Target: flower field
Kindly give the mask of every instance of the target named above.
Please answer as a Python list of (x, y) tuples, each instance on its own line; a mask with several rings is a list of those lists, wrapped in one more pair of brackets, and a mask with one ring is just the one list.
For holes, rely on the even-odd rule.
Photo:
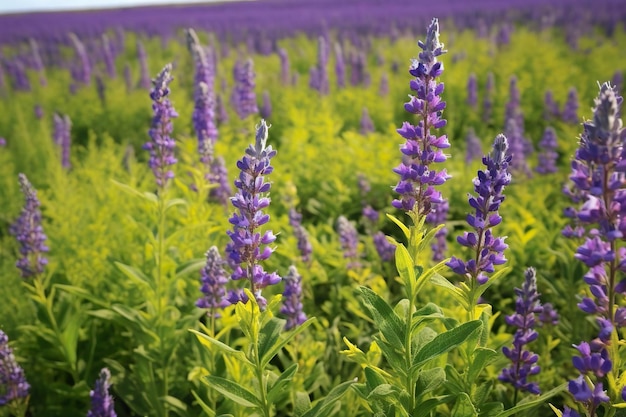
[(409, 417), (626, 416), (626, 132), (621, 122), (626, 55), (626, 9), (618, 0), (504, 2), (447, 0), (423, 8), (408, 0), (344, 2), (266, 0), (207, 5), (0, 16), (0, 416), (66, 417), (187, 416)]

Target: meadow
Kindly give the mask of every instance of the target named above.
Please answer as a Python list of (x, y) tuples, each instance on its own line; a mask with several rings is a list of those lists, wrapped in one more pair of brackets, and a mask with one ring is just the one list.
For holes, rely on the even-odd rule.
[[(374, 1), (358, 9), (321, 0), (297, 6), (280, 1), (174, 9), (142, 10), (120, 17), (116, 11), (86, 12), (28, 28), (28, 15), (0, 18), (0, 126), (0, 415), (15, 416), (414, 416), (621, 416), (626, 406), (626, 352), (622, 324), (626, 325), (626, 221), (625, 132), (620, 121), (626, 62), (626, 20), (618, 2), (554, 2), (542, 10), (530, 3), (496, 7), (485, 1), (475, 11), (450, 0), (419, 14), (404, 0), (382, 13)], [(201, 9), (217, 22), (214, 27), (196, 15)]]

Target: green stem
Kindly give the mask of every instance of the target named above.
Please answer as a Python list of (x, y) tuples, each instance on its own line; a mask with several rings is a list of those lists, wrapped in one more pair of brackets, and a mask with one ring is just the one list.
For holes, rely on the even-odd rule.
[[(258, 330), (254, 333), (254, 340), (250, 341), (253, 343), (254, 354), (255, 372), (259, 386), (259, 391), (262, 408), (261, 410), (264, 417), (271, 417), (271, 405), (267, 401), (267, 388), (264, 380), (263, 371), (264, 371), (261, 365), (261, 360), (259, 351), (258, 334)], [(253, 307), (251, 322), (253, 328), (259, 329), (258, 326), (254, 326), (254, 322), (256, 318), (254, 314), (254, 309)]]
[(405, 352), (405, 365), (407, 374), (406, 383), (406, 389), (410, 397), (410, 409), (406, 411), (408, 415), (413, 415), (416, 404), (415, 392), (416, 386), (411, 370), (412, 360), (412, 339), (411, 335), (412, 321), (412, 314), (414, 306), (414, 296), (409, 289), (408, 291), (409, 299), (409, 306), (406, 319), (405, 340), (404, 346)]
[[(158, 196), (158, 228), (157, 232), (156, 283), (156, 316), (157, 332), (159, 339), (159, 346), (162, 365), (163, 377), (163, 397), (166, 398), (169, 393), (169, 378), (168, 371), (169, 359), (165, 356), (163, 328), (163, 288), (165, 273), (163, 265), (165, 257), (165, 212), (164, 189), (162, 189)], [(169, 413), (169, 407), (164, 403), (164, 416), (168, 417)]]

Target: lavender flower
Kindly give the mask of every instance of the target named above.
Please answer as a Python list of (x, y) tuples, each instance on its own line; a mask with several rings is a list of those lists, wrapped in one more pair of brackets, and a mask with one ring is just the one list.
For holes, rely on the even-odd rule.
[(373, 224), (379, 223), (378, 222), (380, 217), (380, 213), (372, 207), (369, 205), (367, 205), (363, 208), (362, 213), (363, 217)]
[(558, 103), (554, 99), (553, 94), (551, 90), (546, 90), (544, 97), (544, 109), (543, 116), (545, 120), (552, 120), (552, 119), (560, 116), (560, 112)]
[(547, 127), (544, 132), (544, 134), (539, 144), (541, 151), (538, 156), (538, 164), (535, 170), (541, 174), (548, 174), (557, 172), (556, 160), (558, 157), (556, 150), (558, 146), (557, 142), (556, 133), (552, 127)]
[(562, 114), (562, 120), (567, 123), (575, 124), (579, 122), (578, 116), (577, 112), (579, 107), (577, 91), (575, 87), (571, 87), (568, 93), (567, 101), (566, 102)]
[(47, 82), (45, 74), (45, 67), (42, 60), (37, 42), (32, 38), (29, 40), (32, 52), (33, 65), (34, 69), (39, 73), (40, 86), (46, 86)]
[(210, 182), (213, 184), (217, 184), (217, 186), (211, 189), (209, 194), (211, 198), (223, 205), (226, 206), (232, 194), (231, 187), (229, 183), (228, 174), (223, 156), (219, 156), (214, 158), (211, 165), (211, 171)]
[(158, 187), (162, 189), (166, 186), (168, 181), (174, 177), (174, 173), (167, 168), (177, 162), (174, 154), (175, 142), (171, 135), (173, 130), (172, 119), (178, 117), (168, 96), (170, 92), (169, 85), (173, 78), (171, 75), (172, 66), (168, 63), (152, 82), (153, 86), (150, 96), (153, 101), (152, 105), (154, 116), (152, 120), (152, 125), (149, 131), (150, 141), (144, 144), (143, 148), (150, 151), (150, 156), (149, 165), (155, 176)]
[(408, 112), (419, 116), (419, 123), (415, 126), (405, 121), (398, 132), (407, 141), (400, 149), (403, 154), (403, 161), (394, 171), (401, 177), (394, 190), (400, 194), (400, 198), (393, 201), (393, 206), (402, 210), (415, 212), (417, 216), (427, 215), (432, 209), (432, 205), (442, 202), (441, 194), (433, 187), (443, 184), (449, 177), (444, 169), (438, 172), (430, 168), (430, 164), (443, 162), (448, 158), (441, 150), (450, 146), (445, 135), (438, 136), (431, 133), (431, 129), (440, 129), (446, 125), (446, 120), (439, 118), (446, 105), (440, 96), (445, 86), (435, 80), (443, 73), (443, 64), (437, 61), (437, 57), (445, 53), (444, 46), (439, 41), (439, 28), (437, 19), (433, 19), (428, 28), (425, 42), (417, 42), (421, 49), (418, 60), (413, 60), (409, 73), (417, 78), (410, 82), (411, 89), (416, 92), (418, 96), (410, 96), (410, 101), (404, 105)]
[(302, 215), (294, 208), (290, 208), (288, 215), (289, 219), (289, 223), (293, 229), (293, 233), (297, 240), (297, 246), (300, 252), (302, 260), (307, 263), (311, 261), (312, 248), (307, 231), (302, 224)]
[(559, 321), (559, 315), (557, 311), (556, 311), (551, 303), (546, 303), (542, 305), (542, 310), (539, 314), (538, 318), (540, 326), (549, 325), (556, 326)]
[(286, 50), (282, 48), (278, 48), (278, 53), (280, 60), (280, 66), (281, 70), (280, 75), (280, 79), (283, 86), (287, 86), (289, 84), (290, 76), (290, 71), (289, 58)]
[(102, 38), (102, 42), (103, 56), (106, 69), (107, 73), (110, 78), (116, 78), (115, 58), (113, 48), (109, 39), (107, 35), (103, 33)]
[(322, 35), (318, 39), (318, 44), (317, 65), (316, 69), (317, 81), (316, 90), (320, 92), (323, 95), (327, 95), (329, 92), (329, 82), (327, 68), (328, 61), (329, 55), (329, 49), (327, 41)]
[[(517, 85), (517, 79), (515, 75), (510, 77), (509, 90), (509, 99), (506, 104), (505, 111), (505, 121), (513, 120), (519, 130), (522, 136), (524, 132), (524, 119), (523, 114), (521, 108), (521, 100), (520, 93), (519, 89)], [(507, 135), (507, 136), (511, 142), (511, 147), (513, 147), (512, 138)]]
[[(447, 238), (447, 228), (444, 226), (435, 233), (434, 239), (431, 245), (433, 261), (437, 262), (442, 261), (445, 257), (445, 253), (447, 249), (446, 236)], [(449, 209), (449, 205), (448, 201), (444, 199), (443, 201), (435, 206), (434, 210), (429, 213), (426, 217), (426, 222), (434, 226), (437, 226), (446, 222)]]
[(471, 74), (468, 79), (467, 86), (467, 104), (474, 108), (476, 107), (478, 100), (478, 90), (477, 79), (475, 74)]
[(469, 205), (475, 209), (474, 214), (468, 214), (467, 219), (468, 224), (473, 228), (475, 232), (464, 232), (463, 236), (457, 237), (457, 241), (463, 246), (470, 248), (476, 257), (466, 262), (456, 257), (452, 257), (446, 265), (456, 273), (470, 281), (482, 285), (488, 281), (487, 273), (494, 273), (494, 266), (503, 264), (507, 261), (502, 252), (508, 247), (504, 242), (505, 238), (493, 237), (492, 228), (499, 224), (502, 219), (498, 213), (498, 209), (505, 198), (503, 192), (506, 186), (510, 184), (511, 178), (508, 169), (512, 156), (507, 156), (508, 144), (506, 137), (500, 133), (495, 139), (492, 153), (484, 157), (482, 161), (486, 169), (478, 172), (478, 176), (474, 180), (474, 189), (478, 196), (469, 195)]
[(210, 309), (209, 314), (213, 314), (215, 318), (221, 316), (216, 312), (215, 309), (226, 307), (230, 304), (226, 299), (225, 285), (229, 282), (223, 267), (224, 263), (216, 246), (212, 246), (206, 253), (206, 263), (201, 272), (201, 282), (202, 284), (200, 289), (204, 296), (197, 300), (196, 305), (198, 308)]
[(39, 208), (41, 204), (37, 196), (36, 191), (30, 183), (25, 175), (20, 173), (18, 177), (21, 189), (25, 197), (25, 204), (18, 219), (10, 226), (9, 231), (17, 240), (20, 245), (20, 250), (21, 257), (15, 265), (20, 269), (23, 278), (35, 277), (43, 272), (48, 260), (42, 255), (50, 250), (44, 243), (47, 238), (43, 231), (42, 224), (42, 216)]
[(366, 107), (364, 107), (362, 113), (362, 115), (360, 123), (360, 133), (363, 135), (367, 135), (375, 131), (375, 128), (373, 123), (369, 115), (368, 111)]
[(335, 70), (337, 86), (340, 89), (344, 88), (346, 84), (346, 67), (344, 58), (343, 53), (341, 47), (339, 43), (335, 43)]
[(526, 174), (527, 176), (531, 176), (531, 172), (527, 162), (525, 149), (527, 145), (526, 140), (523, 136), (522, 132), (514, 118), (508, 118), (506, 125), (505, 134), (508, 139), (509, 147), (509, 153), (512, 157), (511, 165), (511, 169), (518, 172)]
[(246, 119), (250, 115), (258, 113), (258, 109), (256, 101), (255, 88), (255, 80), (254, 65), (252, 59), (248, 59), (236, 63), (233, 72), (235, 80), (235, 85), (232, 97), (233, 105), (241, 120)]
[(74, 48), (76, 56), (79, 62), (79, 64), (75, 66), (72, 72), (73, 79), (77, 82), (86, 85), (90, 85), (91, 74), (92, 70), (88, 55), (84, 45), (80, 40), (74, 33), (70, 33), (69, 36), (71, 42)]
[(379, 231), (373, 235), (373, 239), (375, 247), (382, 261), (386, 262), (390, 261), (394, 259), (395, 255), (396, 246), (388, 241), (387, 238), (383, 232)]
[(13, 351), (8, 344), (8, 336), (0, 329), (0, 406), (10, 405), (14, 401), (20, 401), (28, 398), (30, 386), (26, 380), (25, 375), (23, 370), (14, 357)]
[(480, 140), (475, 133), (474, 129), (470, 127), (468, 130), (466, 137), (466, 151), (465, 162), (468, 164), (474, 160), (481, 158), (484, 154), (482, 150), (482, 145)]
[(348, 259), (348, 269), (356, 268), (360, 265), (358, 261), (358, 233), (353, 223), (349, 221), (346, 217), (342, 215), (337, 220), (337, 232), (339, 236), (340, 244), (344, 254), (344, 258)]
[(302, 295), (302, 278), (299, 274), (295, 266), (291, 265), (284, 279), (285, 283), (285, 288), (283, 294), (283, 305), (279, 311), (287, 317), (287, 322), (285, 326), (286, 331), (292, 329), (302, 324), (307, 320), (307, 315), (303, 312)]
[(269, 161), (277, 154), (271, 145), (267, 147), (268, 127), (264, 119), (257, 127), (255, 144), (248, 147), (243, 158), (236, 163), (241, 172), (239, 177), (235, 182), (238, 191), (230, 201), (237, 210), (229, 219), (230, 223), (234, 226), (232, 231), (226, 232), (231, 239), (226, 248), (229, 263), (233, 269), (232, 280), (246, 279), (250, 281), (251, 291), (262, 309), (267, 303), (261, 294), (262, 289), (269, 285), (274, 285), (281, 281), (281, 277), (274, 273), (267, 273), (259, 262), (269, 258), (273, 250), (268, 245), (275, 241), (275, 235), (269, 230), (262, 234), (257, 230), (269, 221), (270, 216), (262, 211), (270, 205), (270, 199), (264, 195), (270, 191), (271, 184), (265, 181), (264, 176), (269, 174), (274, 170)]
[(568, 389), (576, 401), (583, 403), (590, 413), (589, 415), (595, 415), (595, 411), (601, 402), (602, 403), (609, 402), (610, 400), (603, 388), (603, 384), (600, 382), (590, 387), (589, 383), (581, 375), (575, 380), (569, 380)]
[(71, 138), (71, 121), (68, 115), (62, 116), (58, 114), (54, 114), (54, 126), (53, 139), (56, 145), (58, 145), (61, 150), (61, 163), (64, 168), (71, 168), (70, 158)]
[(150, 78), (147, 59), (147, 54), (144, 46), (142, 41), (138, 39), (136, 45), (137, 51), (137, 55), (140, 67), (140, 78), (138, 82), (138, 87), (142, 89), (146, 89), (150, 88)]
[(96, 380), (94, 389), (90, 391), (91, 404), (91, 408), (87, 414), (87, 417), (116, 417), (117, 415), (114, 409), (114, 402), (113, 397), (108, 393), (111, 385), (110, 380), (111, 375), (109, 370), (107, 368), (103, 368), (100, 372), (99, 378)]
[(388, 75), (384, 72), (381, 76), (379, 87), (379, 95), (382, 97), (386, 97), (389, 93), (389, 82)]
[(534, 268), (528, 268), (525, 272), (525, 280), (521, 289), (516, 288), (516, 313), (505, 318), (508, 325), (517, 327), (513, 342), (513, 348), (503, 347), (503, 353), (512, 362), (510, 366), (502, 371), (498, 378), (502, 381), (512, 384), (516, 390), (525, 391), (535, 394), (539, 394), (540, 390), (537, 382), (528, 382), (527, 377), (540, 373), (540, 367), (536, 364), (539, 356), (525, 349), (526, 345), (537, 339), (538, 333), (533, 329), (536, 323), (535, 315), (541, 313), (542, 309), (539, 300), (539, 295), (537, 291), (536, 272)]
[(264, 91), (262, 97), (262, 105), (260, 109), (259, 110), (259, 115), (264, 119), (270, 119), (272, 114), (272, 106), (269, 93), (268, 91)]
[(352, 86), (356, 86), (360, 84), (365, 84), (367, 76), (366, 71), (366, 57), (364, 53), (358, 53), (354, 54), (351, 54), (350, 64), (351, 68), (351, 76), (350, 80)]
[(44, 114), (44, 112), (42, 106), (38, 104), (37, 103), (34, 107), (34, 114), (37, 119), (40, 120), (43, 118)]
[(7, 143), (6, 139), (2, 137), (0, 137), (0, 147), (6, 147)]
[(228, 118), (229, 119), (227, 110), (221, 95), (219, 93), (216, 98), (216, 117), (217, 123), (221, 125), (228, 122)]

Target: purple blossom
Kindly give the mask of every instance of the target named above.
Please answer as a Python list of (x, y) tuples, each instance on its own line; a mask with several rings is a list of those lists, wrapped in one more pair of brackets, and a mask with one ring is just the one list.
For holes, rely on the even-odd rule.
[(574, 345), (580, 356), (572, 356), (572, 365), (583, 375), (590, 373), (600, 378), (603, 377), (611, 371), (612, 367), (612, 362), (609, 357), (609, 354), (606, 348), (602, 348), (598, 351), (593, 351), (588, 342), (581, 342), (580, 345)]
[(280, 75), (280, 79), (283, 86), (288, 86), (290, 79), (290, 69), (289, 58), (286, 50), (280, 47), (277, 52), (279, 56), (280, 60), (280, 66), (281, 70)]
[(229, 182), (227, 170), (223, 156), (219, 156), (214, 158), (210, 168), (211, 172), (209, 180), (213, 184), (217, 184), (217, 186), (211, 189), (209, 194), (211, 198), (223, 205), (226, 206), (230, 200), (230, 196), (232, 195), (232, 190)]
[(235, 109), (241, 120), (245, 120), (248, 116), (259, 113), (256, 101), (255, 86), (255, 79), (254, 64), (251, 58), (244, 61), (237, 61), (233, 70), (235, 85), (232, 96), (232, 102)]
[(484, 154), (482, 148), (482, 144), (479, 138), (475, 133), (474, 129), (470, 127), (468, 130), (466, 137), (466, 153), (465, 162), (468, 164), (474, 160), (482, 158)]
[(558, 157), (558, 153), (556, 151), (558, 146), (556, 134), (555, 130), (551, 127), (546, 127), (542, 138), (539, 144), (540, 152), (538, 156), (538, 164), (535, 170), (541, 174), (548, 174), (557, 172), (556, 161)]
[(107, 73), (110, 78), (116, 78), (115, 56), (114, 55), (113, 47), (107, 35), (103, 33), (102, 38), (102, 48), (104, 61)]
[(534, 329), (536, 322), (534, 316), (542, 311), (537, 290), (536, 273), (535, 268), (528, 268), (525, 272), (525, 280), (521, 289), (516, 288), (516, 313), (505, 317), (505, 321), (508, 325), (517, 327), (513, 342), (513, 348), (503, 347), (503, 353), (513, 363), (507, 368), (502, 370), (499, 376), (499, 380), (513, 385), (516, 390), (527, 391), (533, 394), (539, 394), (540, 390), (537, 382), (529, 382), (527, 378), (540, 372), (540, 368), (537, 364), (538, 356), (524, 347), (538, 338), (538, 334)]
[(33, 64), (33, 68), (37, 71), (39, 75), (40, 85), (42, 86), (46, 86), (47, 82), (45, 74), (45, 67), (42, 60), (37, 42), (32, 38), (29, 40), (30, 44), (32, 53)]
[(559, 323), (559, 316), (557, 311), (556, 311), (551, 303), (546, 303), (542, 305), (542, 311), (539, 313), (538, 318), (540, 326), (546, 325), (550, 325), (555, 326)]
[(219, 93), (216, 98), (216, 119), (218, 124), (222, 125), (228, 122), (229, 116), (225, 105), (221, 95)]
[(74, 48), (78, 64), (74, 64), (72, 71), (72, 78), (77, 82), (88, 86), (90, 83), (92, 69), (86, 49), (84, 45), (74, 33), (70, 33), (69, 36), (71, 42)]
[(108, 393), (111, 385), (110, 380), (111, 375), (109, 370), (107, 368), (103, 368), (100, 372), (99, 378), (96, 380), (94, 389), (90, 391), (91, 404), (91, 408), (87, 414), (87, 417), (116, 417), (117, 415), (114, 409), (114, 398)]
[(511, 170), (526, 174), (527, 176), (531, 176), (531, 172), (527, 162), (526, 155), (527, 139), (523, 137), (522, 132), (514, 118), (509, 118), (506, 125), (505, 134), (508, 140), (509, 146), (509, 153), (512, 157), (511, 166)]
[[(435, 233), (434, 239), (431, 245), (433, 262), (439, 262), (445, 259), (445, 255), (447, 248), (447, 244), (446, 240), (448, 229), (444, 226)], [(449, 203), (445, 198), (441, 203), (437, 204), (434, 209), (426, 217), (426, 222), (434, 226), (437, 226), (446, 222), (449, 209)]]
[(337, 220), (337, 232), (339, 236), (340, 244), (344, 254), (344, 258), (348, 259), (348, 269), (358, 268), (360, 265), (358, 261), (358, 233), (353, 223), (349, 221), (346, 217), (342, 215)]
[(552, 120), (555, 118), (560, 117), (560, 112), (558, 103), (554, 99), (553, 94), (551, 90), (546, 90), (544, 97), (544, 109), (543, 116), (545, 120)]
[(0, 147), (6, 147), (7, 143), (6, 139), (2, 137), (0, 137)]
[(447, 158), (442, 150), (450, 146), (446, 135), (438, 136), (431, 131), (446, 126), (446, 120), (440, 117), (446, 105), (440, 96), (445, 86), (435, 80), (443, 73), (443, 64), (436, 59), (446, 52), (439, 40), (439, 28), (437, 19), (433, 19), (428, 28), (425, 42), (419, 41), (418, 45), (422, 49), (417, 60), (413, 60), (409, 73), (415, 77), (410, 83), (411, 89), (416, 92), (416, 96), (410, 96), (410, 101), (405, 104), (405, 109), (410, 113), (418, 115), (419, 121), (416, 126), (406, 121), (397, 131), (407, 141), (400, 148), (403, 155), (402, 163), (393, 171), (401, 177), (394, 189), (401, 197), (393, 201), (392, 205), (401, 210), (414, 212), (418, 216), (426, 216), (432, 209), (432, 205), (442, 202), (441, 194), (434, 187), (444, 183), (449, 177), (445, 170), (437, 171), (431, 169), (430, 164), (444, 162)]
[(264, 119), (270, 119), (272, 114), (272, 106), (269, 93), (268, 91), (264, 91), (262, 97), (262, 104), (260, 109), (259, 110), (259, 115)]
[(463, 246), (470, 248), (476, 257), (466, 262), (454, 256), (446, 265), (469, 281), (476, 281), (480, 286), (488, 281), (487, 273), (494, 273), (494, 266), (503, 264), (507, 261), (502, 252), (508, 247), (504, 242), (505, 238), (493, 237), (492, 228), (499, 224), (502, 219), (498, 213), (498, 209), (505, 198), (503, 192), (505, 188), (511, 181), (511, 176), (508, 170), (511, 160), (511, 156), (507, 155), (508, 143), (504, 135), (500, 134), (495, 138), (492, 153), (484, 157), (482, 161), (486, 169), (478, 171), (478, 175), (473, 182), (477, 196), (469, 195), (469, 203), (475, 213), (467, 215), (467, 222), (474, 230), (457, 237), (457, 242)]
[(295, 266), (291, 265), (284, 279), (285, 287), (283, 294), (283, 305), (279, 311), (288, 318), (285, 327), (286, 331), (292, 329), (304, 323), (307, 319), (307, 317), (303, 310), (302, 297), (302, 279)]
[(293, 229), (293, 233), (297, 240), (297, 247), (300, 252), (302, 260), (307, 263), (311, 261), (312, 249), (311, 242), (310, 244), (308, 233), (302, 224), (302, 216), (295, 208), (291, 208), (288, 215), (289, 219), (289, 223)]
[(169, 85), (173, 78), (171, 75), (172, 65), (168, 63), (152, 82), (153, 86), (150, 96), (153, 101), (152, 107), (154, 115), (152, 121), (152, 125), (149, 131), (150, 141), (144, 144), (143, 148), (150, 151), (150, 156), (149, 165), (155, 176), (158, 187), (162, 189), (166, 186), (168, 181), (174, 177), (174, 173), (167, 168), (177, 162), (174, 154), (175, 142), (171, 135), (173, 130), (172, 119), (178, 117), (168, 96), (170, 92)]
[(575, 124), (579, 122), (578, 114), (577, 113), (579, 108), (578, 97), (577, 91), (575, 87), (571, 87), (568, 93), (567, 101), (566, 102), (562, 114), (562, 120), (567, 123)]
[[(269, 222), (270, 216), (263, 211), (270, 203), (270, 199), (266, 196), (271, 187), (270, 183), (265, 181), (264, 176), (269, 174), (274, 170), (269, 161), (277, 154), (271, 145), (266, 147), (268, 135), (268, 127), (264, 119), (256, 128), (255, 143), (247, 148), (242, 159), (237, 162), (237, 167), (241, 170), (239, 177), (235, 181), (235, 185), (238, 190), (231, 202), (237, 211), (228, 219), (233, 226), (233, 230), (226, 232), (231, 239), (226, 248), (229, 265), (234, 269), (230, 277), (234, 280), (245, 279), (249, 281), (251, 290), (261, 308), (265, 307), (267, 302), (261, 294), (262, 289), (269, 285), (274, 285), (281, 281), (281, 277), (274, 272), (269, 273), (264, 270), (260, 262), (269, 258), (274, 250), (267, 245), (274, 242), (276, 237), (270, 229), (262, 233), (258, 229)], [(245, 302), (241, 297), (240, 301)]]
[(317, 65), (315, 68), (316, 82), (313, 87), (323, 95), (327, 95), (329, 92), (329, 83), (327, 67), (329, 55), (329, 48), (327, 40), (323, 36), (319, 36), (318, 41)]
[(360, 122), (360, 133), (363, 135), (367, 135), (375, 131), (375, 128), (373, 123), (369, 115), (369, 113), (366, 107), (363, 108), (361, 119)]
[[(509, 99), (506, 104), (505, 111), (505, 121), (514, 120), (516, 125), (520, 132), (522, 136), (524, 132), (524, 119), (521, 107), (521, 101), (520, 92), (517, 83), (517, 79), (515, 75), (510, 77), (509, 90)], [(510, 146), (513, 147), (513, 139), (507, 135), (511, 144)]]
[(474, 108), (476, 107), (478, 100), (478, 88), (477, 79), (475, 74), (470, 74), (467, 84), (467, 104)]
[(202, 284), (200, 289), (204, 296), (198, 299), (196, 303), (197, 307), (210, 310), (207, 314), (213, 314), (215, 318), (221, 315), (214, 310), (225, 307), (230, 304), (226, 299), (226, 294), (225, 287), (228, 282), (228, 278), (223, 267), (224, 263), (216, 246), (212, 246), (206, 253), (206, 261), (205, 265), (201, 271), (201, 282)]
[(350, 79), (351, 85), (354, 86), (365, 84), (368, 76), (366, 73), (366, 56), (362, 51), (357, 53), (352, 53), (350, 56), (350, 66), (351, 70)]
[(151, 84), (148, 65), (147, 58), (147, 54), (144, 46), (142, 40), (137, 40), (136, 44), (138, 61), (140, 66), (140, 78), (138, 82), (138, 87), (142, 89), (149, 89)]
[(27, 381), (23, 370), (16, 360), (14, 356), (12, 348), (8, 344), (8, 336), (0, 329), (0, 407), (8, 405), (14, 401), (18, 401), (28, 398), (30, 386)]
[(381, 76), (379, 87), (379, 95), (382, 97), (386, 97), (389, 93), (389, 82), (388, 75), (384, 72)]
[(344, 88), (346, 84), (346, 67), (344, 58), (343, 53), (341, 47), (339, 43), (335, 43), (335, 68), (336, 80), (338, 89)]
[(610, 400), (603, 388), (603, 384), (600, 382), (590, 387), (588, 381), (587, 382), (582, 375), (575, 380), (570, 380), (568, 386), (569, 391), (576, 401), (583, 403), (592, 411), (591, 415), (594, 415), (594, 411), (600, 403), (610, 402)]
[(25, 175), (20, 173), (18, 177), (21, 189), (25, 199), (25, 204), (18, 219), (10, 226), (9, 231), (16, 239), (20, 245), (19, 251), (21, 256), (16, 265), (21, 271), (22, 278), (27, 278), (34, 277), (42, 273), (48, 262), (47, 258), (42, 255), (50, 250), (45, 244), (47, 238), (42, 227), (42, 215), (39, 208), (41, 204), (38, 198), (35, 190)]
[(41, 105), (38, 104), (34, 106), (34, 111), (35, 117), (39, 120), (43, 119), (44, 113), (43, 109)]
[(55, 113), (53, 117), (54, 119), (54, 124), (53, 139), (55, 143), (61, 150), (61, 163), (64, 168), (71, 168), (70, 159), (71, 137), (71, 121), (68, 115), (63, 116)]
[(396, 246), (388, 241), (387, 238), (383, 232), (379, 231), (374, 234), (373, 237), (374, 244), (378, 254), (383, 262), (388, 262), (394, 259), (395, 256)]
[(580, 417), (580, 416), (577, 412), (570, 408), (566, 406), (565, 405), (562, 415), (562, 417)]
[(380, 217), (380, 213), (372, 207), (369, 205), (367, 205), (363, 208), (362, 213), (363, 217), (369, 221), (374, 224), (378, 223)]

